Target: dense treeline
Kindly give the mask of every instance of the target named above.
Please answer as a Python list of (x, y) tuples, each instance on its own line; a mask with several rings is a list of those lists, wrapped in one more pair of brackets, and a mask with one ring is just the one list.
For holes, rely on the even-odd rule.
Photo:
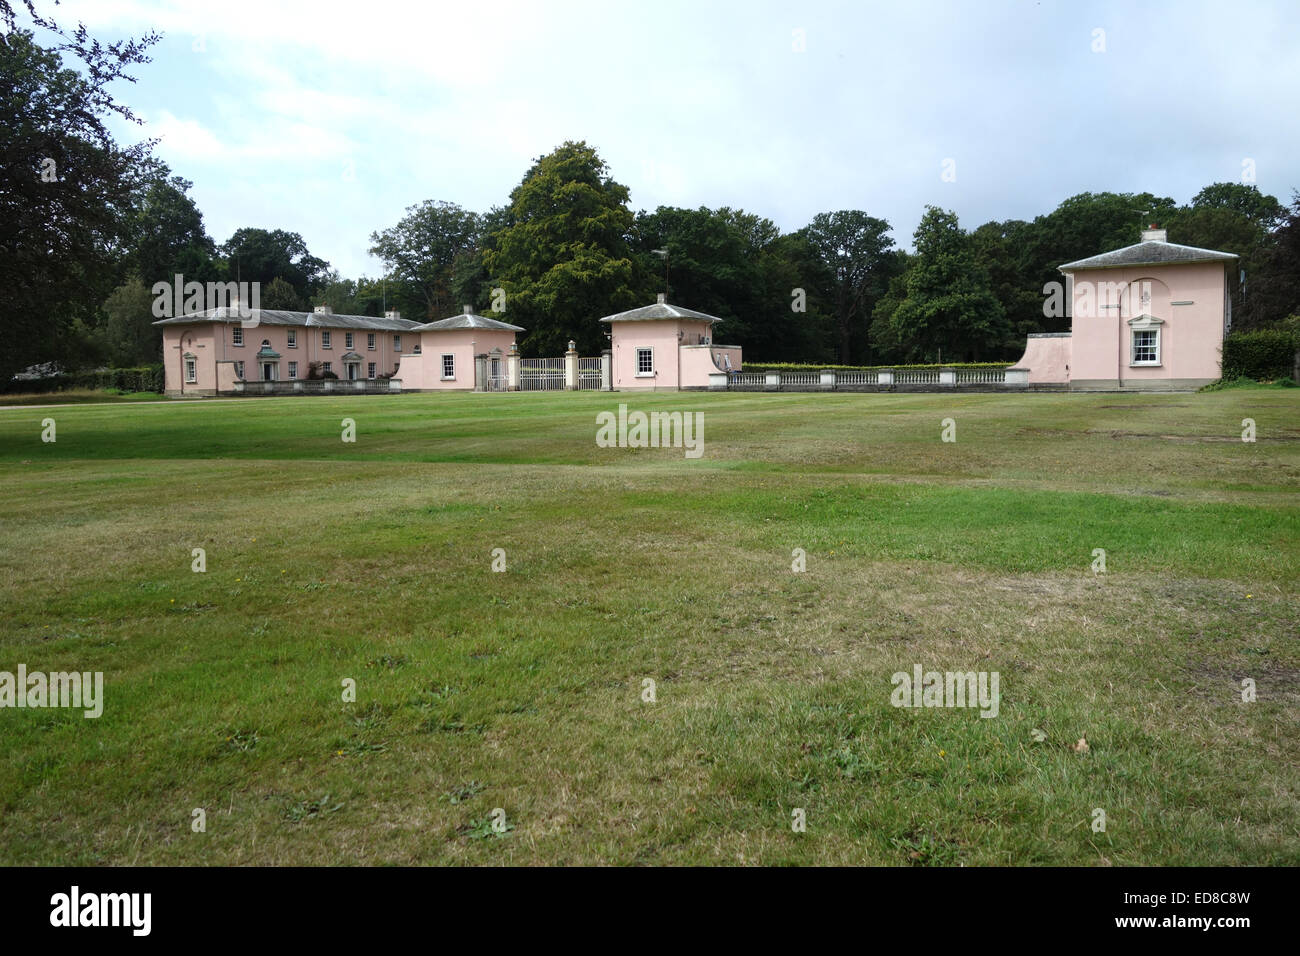
[[(8, 2), (0, 0), (0, 15), (10, 30), (0, 38), (0, 280), (8, 291), (9, 348), (0, 353), (0, 376), (51, 360), (66, 367), (147, 365), (161, 356), (151, 288), (158, 281), (258, 282), (262, 308), (299, 310), (326, 302), (337, 312), (379, 315), (387, 306), (419, 320), (444, 318), (468, 303), (526, 328), (520, 347), (528, 355), (558, 355), (571, 338), (586, 355), (606, 346), (599, 316), (644, 304), (666, 288), (670, 301), (722, 317), (719, 340), (746, 347), (746, 360), (851, 364), (1000, 361), (1020, 357), (1026, 333), (1068, 329), (1068, 318), (1044, 308), (1047, 284), (1061, 281), (1059, 264), (1136, 242), (1140, 227), (1159, 222), (1173, 242), (1234, 252), (1242, 258), (1231, 284), (1236, 328), (1279, 327), (1300, 310), (1300, 193), (1288, 208), (1250, 184), (1214, 183), (1185, 205), (1148, 193), (1082, 193), (1030, 221), (1010, 220), (964, 229), (953, 212), (928, 206), (912, 238), (913, 253), (898, 248), (889, 223), (862, 210), (831, 210), (790, 234), (759, 214), (728, 208), (631, 210), (628, 192), (587, 142), (567, 142), (534, 162), (502, 205), (480, 213), (437, 199), (410, 206), (400, 221), (369, 235), (369, 250), (386, 265), (382, 277), (343, 278), (293, 231), (241, 228), (219, 245), (207, 233), (187, 182), (151, 155), (152, 140), (124, 148), (111, 139), (103, 122), (112, 111), (133, 119), (106, 91), (107, 82), (148, 59), (144, 52), (156, 37), (105, 48), (45, 23), (61, 41), (48, 48), (14, 25)], [(65, 68), (58, 55), (72, 52), (90, 67), (83, 73)]]

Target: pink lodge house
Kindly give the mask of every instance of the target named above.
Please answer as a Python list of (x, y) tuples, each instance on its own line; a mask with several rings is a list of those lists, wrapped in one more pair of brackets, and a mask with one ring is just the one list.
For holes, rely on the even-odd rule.
[(1025, 354), (1015, 368), (1028, 371), (1028, 385), (1066, 385), (1072, 390), (1192, 390), (1220, 379), (1222, 342), (1231, 325), (1231, 305), (1227, 275), (1238, 257), (1234, 254), (1169, 243), (1164, 229), (1143, 230), (1140, 243), (1063, 265), (1059, 269), (1066, 277), (1066, 301), (1071, 309), (1071, 332), (1029, 335)]
[(660, 293), (656, 303), (601, 318), (600, 322), (610, 326), (612, 362), (612, 388), (616, 390), (654, 389), (664, 390), (709, 388), (711, 373), (740, 371), (743, 352), (740, 347), (714, 344), (713, 327), (721, 318), (666, 303), (666, 294)]
[(517, 355), (515, 336), (524, 328), (472, 313), (471, 306), (465, 305), (463, 314), (417, 326), (410, 331), (419, 336), (415, 352), (403, 356), (400, 367), (402, 389), (424, 391), (447, 389), (495, 389), (503, 380), (508, 358)]

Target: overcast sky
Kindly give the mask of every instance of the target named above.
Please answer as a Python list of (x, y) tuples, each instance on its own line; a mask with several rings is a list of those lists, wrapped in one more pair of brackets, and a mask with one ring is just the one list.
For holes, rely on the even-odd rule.
[(310, 250), (350, 277), (381, 272), (368, 250), (370, 232), (396, 223), (406, 206), (427, 199), (449, 200), (480, 212), (505, 201), (533, 160), (570, 138), (593, 144), (631, 194), (631, 207), (730, 205), (768, 217), (790, 232), (823, 211), (855, 207), (890, 221), (896, 242), (907, 248), (926, 203), (955, 210), (968, 230), (992, 219), (1033, 218), (1080, 191), (1145, 191), (1186, 201), (1210, 181), (1242, 181), (1243, 163), (1252, 162), (1257, 186), (1287, 203), (1300, 179), (1300, 2), (1055, 2), (1048, 0), (970, 0), (966, 2), (641, 2), (350, 0), (66, 0), (54, 11), (62, 22), (83, 21), (100, 40), (159, 30), (165, 37), (119, 96), (147, 121), (143, 129), (121, 126), (123, 138), (160, 137), (157, 154), (189, 181), (212, 236), (221, 243), (238, 227), (281, 228), (302, 233)]

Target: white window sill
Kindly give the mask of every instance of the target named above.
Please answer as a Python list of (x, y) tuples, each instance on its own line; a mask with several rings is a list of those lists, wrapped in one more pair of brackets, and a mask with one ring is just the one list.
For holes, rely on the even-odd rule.
[(445, 382), (453, 382), (456, 380), (454, 376), (449, 377), (447, 376), (440, 377), (440, 381)]
[(651, 378), (655, 377), (655, 372), (638, 372), (634, 377), (641, 378)]
[(1161, 362), (1149, 362), (1147, 363), (1130, 363), (1130, 368), (1157, 368), (1161, 367)]

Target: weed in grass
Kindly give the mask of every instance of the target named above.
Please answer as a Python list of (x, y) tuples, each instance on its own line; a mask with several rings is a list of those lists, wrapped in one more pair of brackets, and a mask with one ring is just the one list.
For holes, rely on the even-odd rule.
[(303, 800), (287, 805), (283, 811), (283, 818), (291, 822), (300, 823), (315, 818), (335, 813), (343, 809), (345, 805), (343, 802), (334, 802), (331, 795), (327, 793), (314, 800)]
[(248, 753), (253, 751), (261, 739), (259, 732), (239, 729), (227, 732), (223, 737), (222, 750), (227, 753)]
[(384, 725), (390, 716), (386, 709), (380, 703), (371, 703), (356, 713), (347, 715), (352, 725), (360, 729), (373, 729)]
[(433, 717), (425, 721), (419, 726), (424, 733), (443, 733), (458, 734), (468, 732), (481, 735), (486, 729), (486, 724), (482, 723), (467, 724), (461, 715), (456, 714), (446, 718)]
[(499, 816), (491, 816), (472, 820), (466, 825), (462, 826), (460, 830), (471, 839), (498, 839), (507, 837), (515, 828), (514, 823)]
[(429, 709), (450, 698), (460, 693), (459, 689), (450, 685), (441, 685), (433, 683), (421, 690), (410, 702), (411, 706), (421, 709)]
[(444, 793), (439, 799), (454, 805), (469, 801), (485, 789), (486, 785), (476, 780), (473, 780)]
[(368, 742), (354, 739), (340, 741), (336, 740), (332, 746), (333, 754), (337, 757), (367, 756), (386, 752), (388, 748), (386, 744)]
[(366, 668), (383, 668), (389, 670), (395, 670), (405, 666), (410, 663), (410, 659), (404, 655), (391, 655), (385, 654), (376, 659), (369, 660), (366, 664)]
[(959, 862), (960, 853), (957, 847), (952, 846), (928, 833), (913, 833), (892, 840), (893, 845), (904, 851), (908, 863), (915, 866), (951, 866)]

